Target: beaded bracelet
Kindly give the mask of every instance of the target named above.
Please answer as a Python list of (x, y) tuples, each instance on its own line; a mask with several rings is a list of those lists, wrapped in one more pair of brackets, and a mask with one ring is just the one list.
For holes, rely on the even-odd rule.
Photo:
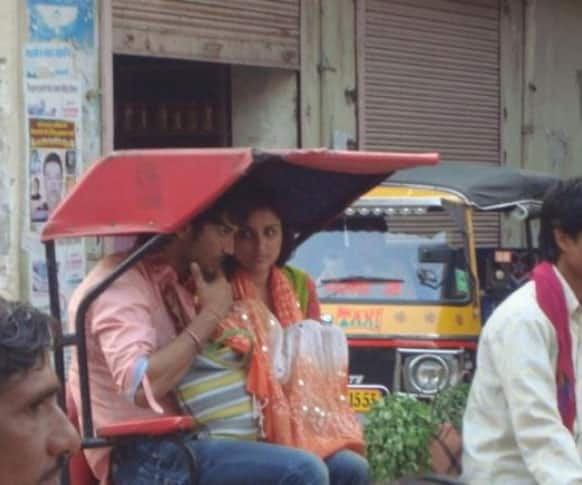
[(200, 353), (202, 349), (202, 344), (200, 339), (198, 335), (195, 334), (193, 330), (188, 327), (185, 327), (184, 330), (190, 337), (194, 343), (195, 349), (197, 353)]

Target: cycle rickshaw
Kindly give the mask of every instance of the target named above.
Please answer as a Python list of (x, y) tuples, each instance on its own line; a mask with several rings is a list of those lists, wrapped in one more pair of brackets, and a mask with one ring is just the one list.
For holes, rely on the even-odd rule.
[[(92, 303), (113, 282), (149, 252), (163, 245), (177, 229), (207, 208), (224, 193), (233, 187), (248, 184), (265, 188), (279, 195), (284, 215), (295, 232), (295, 244), (299, 244), (331, 220), (357, 198), (379, 183), (396, 170), (438, 163), (438, 154), (401, 154), (314, 150), (289, 150), (255, 151), (248, 149), (159, 149), (116, 152), (94, 164), (85, 174), (73, 190), (60, 204), (44, 226), (42, 237), (46, 250), (51, 312), (57, 321), (61, 321), (55, 241), (61, 238), (149, 234), (154, 235), (136, 249), (107, 276), (87, 293), (80, 304), (74, 320), (75, 333), (63, 333), (59, 324), (56, 330), (54, 359), (58, 375), (65, 382), (65, 347), (75, 345), (79, 363), (81, 402), (80, 408), (82, 444), (83, 448), (114, 446), (116, 441), (131, 435), (169, 435), (180, 430), (192, 429), (194, 422), (190, 416), (173, 416), (152, 420), (114, 423), (104, 428), (94, 429), (91, 407), (91, 385), (88, 376), (85, 317)], [(80, 455), (71, 460), (70, 473), (74, 484), (92, 483)], [(64, 393), (60, 398), (62, 406), (67, 405)], [(62, 481), (69, 484), (69, 476), (64, 476)]]

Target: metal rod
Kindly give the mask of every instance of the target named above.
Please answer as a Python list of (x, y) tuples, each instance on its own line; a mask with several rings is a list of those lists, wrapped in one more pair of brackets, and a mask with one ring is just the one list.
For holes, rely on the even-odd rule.
[(82, 441), (82, 449), (100, 448), (112, 445), (113, 440), (108, 438), (97, 438), (93, 437), (89, 438), (85, 436)]
[(525, 222), (526, 242), (526, 248), (530, 251), (533, 247), (533, 242), (532, 219), (528, 218)]
[[(49, 293), (50, 311), (56, 322), (57, 328), (53, 326), (54, 340), (54, 350), (53, 348), (55, 369), (60, 382), (64, 386), (65, 381), (65, 376), (64, 355), (62, 337), (62, 330), (61, 315), (59, 295), (58, 268), (56, 258), (55, 241), (47, 241), (45, 244), (45, 251), (47, 266), (47, 272)], [(65, 409), (64, 388), (62, 388), (58, 396), (59, 403), (63, 409)]]
[[(53, 341), (53, 351), (55, 371), (61, 384), (60, 388), (57, 394), (57, 400), (60, 407), (67, 413), (66, 402), (64, 351), (63, 332), (62, 328), (58, 278), (58, 267), (56, 257), (55, 243), (53, 240), (45, 242), (45, 253), (47, 265), (47, 274), (49, 294), (50, 312), (54, 319), (54, 324), (52, 325)], [(60, 480), (61, 485), (70, 485), (70, 479), (68, 466), (64, 466), (61, 471)]]
[(82, 414), (82, 429), (83, 437), (90, 438), (94, 435), (92, 416), (90, 387), (87, 358), (87, 349), (85, 319), (88, 311), (92, 303), (115, 281), (141, 259), (151, 250), (160, 246), (169, 239), (172, 235), (162, 234), (157, 234), (150, 239), (144, 244), (138, 248), (115, 268), (103, 279), (88, 291), (79, 304), (75, 317), (75, 323), (77, 338), (77, 354), (79, 374)]
[(70, 334), (62, 334), (60, 338), (61, 338), (61, 343), (62, 347), (72, 346), (76, 346), (77, 340), (76, 334), (72, 333), (68, 333)]

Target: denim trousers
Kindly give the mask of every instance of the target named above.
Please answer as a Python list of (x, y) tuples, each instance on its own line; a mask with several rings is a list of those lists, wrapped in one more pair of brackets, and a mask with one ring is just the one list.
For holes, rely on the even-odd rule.
[[(197, 439), (190, 435), (180, 435), (186, 448), (171, 440), (142, 438), (115, 447), (112, 456), (112, 476), (114, 485), (213, 485), (364, 485), (370, 483), (368, 463), (363, 457), (349, 450), (342, 450), (324, 460), (311, 453), (288, 447), (258, 442), (250, 442), (220, 439)], [(189, 468), (188, 453), (195, 459), (196, 476), (192, 478)]]

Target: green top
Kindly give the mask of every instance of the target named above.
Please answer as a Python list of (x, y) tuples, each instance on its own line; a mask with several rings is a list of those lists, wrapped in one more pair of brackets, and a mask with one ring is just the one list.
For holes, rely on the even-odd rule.
[(304, 316), (307, 315), (307, 310), (309, 302), (309, 292), (308, 285), (309, 277), (307, 273), (297, 268), (287, 265), (281, 269), (291, 284), (298, 298), (301, 310)]

